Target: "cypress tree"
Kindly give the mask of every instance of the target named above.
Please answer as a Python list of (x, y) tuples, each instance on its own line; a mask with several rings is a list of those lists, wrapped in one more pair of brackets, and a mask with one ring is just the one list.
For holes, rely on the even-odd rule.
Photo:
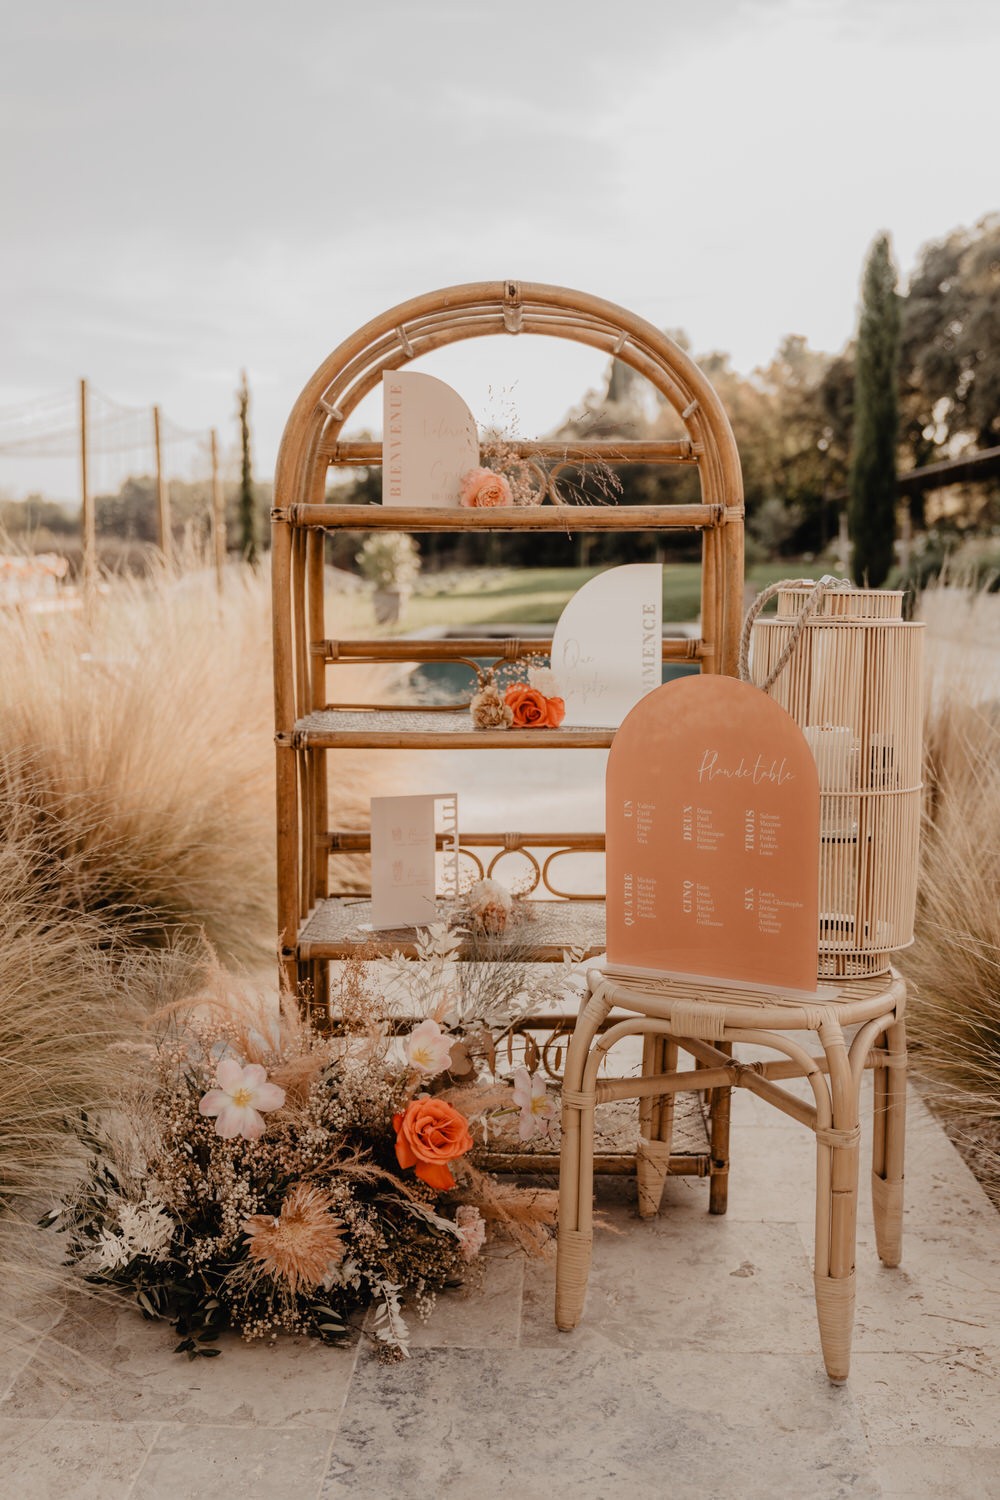
[(855, 583), (880, 588), (892, 567), (895, 520), (898, 413), (897, 375), (899, 354), (900, 300), (896, 291), (897, 278), (887, 233), (878, 235), (868, 255), (862, 282), (862, 299), (856, 357), (853, 437), (849, 484), (848, 519), (853, 549), (852, 571)]
[(241, 475), (239, 495), (239, 519), (242, 557), (250, 566), (255, 566), (257, 561), (257, 549), (254, 493), (251, 469), (249, 411), (250, 396), (246, 372), (242, 371), (238, 396), (238, 407), (241, 437)]

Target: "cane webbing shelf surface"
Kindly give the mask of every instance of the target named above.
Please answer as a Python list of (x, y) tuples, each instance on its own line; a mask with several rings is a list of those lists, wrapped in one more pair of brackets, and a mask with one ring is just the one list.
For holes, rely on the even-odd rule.
[(468, 711), (447, 712), (401, 708), (377, 711), (326, 709), (312, 713), (296, 721), (293, 732), (295, 744), (302, 748), (342, 748), (539, 749), (548, 748), (577, 749), (606, 749), (611, 745), (615, 731), (604, 728), (516, 729), (474, 730)]
[[(582, 949), (585, 958), (603, 953), (605, 946), (605, 907), (602, 901), (539, 900), (523, 903), (524, 916), (507, 936), (489, 939), (488, 951), (496, 957), (506, 951), (526, 962), (561, 960), (565, 949)], [(416, 954), (417, 931), (413, 927), (374, 931), (371, 927), (371, 902), (362, 898), (342, 897), (322, 900), (300, 927), (298, 945), (301, 958), (345, 959), (359, 952)], [(459, 957), (482, 956), (484, 944), (465, 945)], [(445, 903), (439, 903), (436, 919), (445, 920), (449, 912)]]

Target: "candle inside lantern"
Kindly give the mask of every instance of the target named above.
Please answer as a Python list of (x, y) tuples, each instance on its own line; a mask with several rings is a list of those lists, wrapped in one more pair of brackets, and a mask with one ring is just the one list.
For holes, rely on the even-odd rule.
[(849, 726), (810, 725), (805, 728), (804, 735), (817, 762), (821, 793), (842, 793), (850, 790), (852, 783), (851, 771), (852, 767), (853, 733)]

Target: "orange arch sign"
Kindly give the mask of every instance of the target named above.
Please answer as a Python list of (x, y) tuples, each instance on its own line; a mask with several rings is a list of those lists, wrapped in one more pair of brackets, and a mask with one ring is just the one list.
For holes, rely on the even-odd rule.
[(608, 962), (611, 967), (815, 993), (817, 988), (819, 833), (819, 789), (816, 765), (805, 737), (789, 714), (759, 689), (726, 676), (708, 675), (666, 683), (643, 698), (625, 719), (614, 740), (607, 768), (607, 888)]

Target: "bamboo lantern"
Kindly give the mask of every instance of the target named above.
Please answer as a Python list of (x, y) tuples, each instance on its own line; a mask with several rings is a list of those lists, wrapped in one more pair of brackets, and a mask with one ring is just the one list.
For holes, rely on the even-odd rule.
[(819, 586), (806, 581), (776, 585), (777, 615), (749, 621), (754, 679), (791, 714), (803, 730), (818, 763), (821, 797), (819, 975), (843, 980), (888, 972), (892, 954), (913, 942), (922, 782), (922, 625), (902, 620), (902, 592), (854, 588), (825, 580)]

